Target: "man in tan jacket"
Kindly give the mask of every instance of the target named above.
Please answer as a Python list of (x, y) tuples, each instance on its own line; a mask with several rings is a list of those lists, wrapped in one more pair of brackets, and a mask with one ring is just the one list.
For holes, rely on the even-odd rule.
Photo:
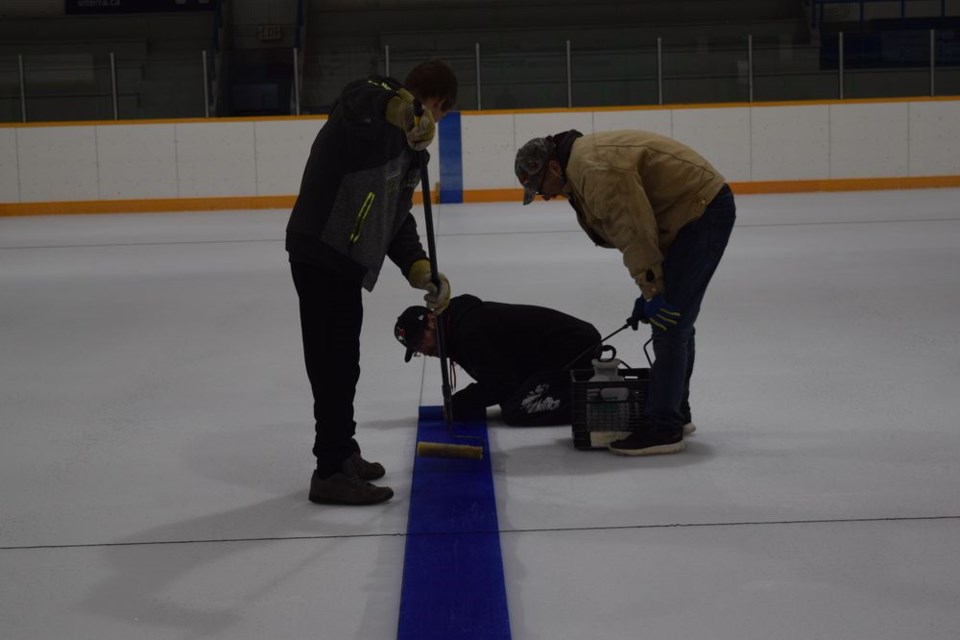
[(608, 445), (612, 452), (629, 456), (682, 452), (684, 429), (692, 431), (689, 397), (689, 384), (695, 357), (695, 323), (707, 287), (724, 252), (735, 221), (735, 200), (722, 175), (704, 158), (685, 145), (667, 137), (640, 130), (611, 131), (585, 135), (573, 130), (530, 140), (518, 150), (514, 171), (524, 188), (524, 205), (531, 203), (537, 194), (546, 200), (562, 195), (568, 199), (582, 228), (598, 246), (620, 249), (624, 264), (641, 291), (629, 321), (636, 330), (639, 321), (651, 324), (655, 356), (645, 412), (649, 428)]

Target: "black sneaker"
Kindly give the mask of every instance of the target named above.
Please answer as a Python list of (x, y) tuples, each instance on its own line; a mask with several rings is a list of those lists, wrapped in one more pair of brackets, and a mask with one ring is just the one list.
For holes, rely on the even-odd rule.
[(362, 458), (360, 452), (355, 452), (344, 462), (344, 466), (351, 468), (352, 472), (347, 475), (355, 475), (364, 480), (373, 480), (381, 478), (385, 475), (385, 469), (380, 463), (368, 461)]
[(608, 445), (608, 449), (615, 454), (634, 456), (668, 454), (677, 453), (685, 449), (685, 444), (681, 429), (674, 434), (666, 433), (662, 431), (639, 431), (631, 433), (628, 437), (613, 442)]
[(309, 500), (314, 503), (323, 504), (367, 505), (384, 502), (392, 498), (394, 494), (392, 488), (373, 485), (354, 474), (350, 474), (345, 462), (345, 470), (324, 478), (319, 475), (319, 471), (315, 470), (312, 476), (309, 495)]

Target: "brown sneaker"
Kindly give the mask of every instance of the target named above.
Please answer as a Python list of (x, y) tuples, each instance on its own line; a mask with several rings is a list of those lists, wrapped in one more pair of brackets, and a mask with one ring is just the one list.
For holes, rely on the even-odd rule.
[(355, 452), (344, 462), (344, 466), (351, 468), (352, 472), (348, 472), (347, 475), (354, 475), (364, 480), (373, 480), (381, 478), (385, 475), (385, 469), (380, 463), (368, 461), (362, 458), (360, 452)]
[[(367, 505), (384, 502), (392, 498), (394, 494), (392, 488), (377, 486), (372, 484), (355, 475), (344, 472), (339, 472), (323, 479), (315, 469), (312, 476), (309, 495), (309, 500), (314, 503), (323, 504)], [(346, 464), (345, 471), (349, 470)]]

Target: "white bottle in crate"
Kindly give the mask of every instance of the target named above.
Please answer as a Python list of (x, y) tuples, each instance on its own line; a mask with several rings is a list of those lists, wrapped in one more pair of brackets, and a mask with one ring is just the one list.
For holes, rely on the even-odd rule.
[(597, 388), (590, 388), (587, 393), (587, 425), (590, 432), (591, 447), (602, 447), (629, 434), (628, 428), (629, 412), (629, 389), (625, 386), (616, 386), (616, 382), (624, 380), (619, 371), (621, 361), (615, 357), (608, 360), (593, 359), (594, 375), (590, 378), (590, 383), (599, 382), (606, 383)]

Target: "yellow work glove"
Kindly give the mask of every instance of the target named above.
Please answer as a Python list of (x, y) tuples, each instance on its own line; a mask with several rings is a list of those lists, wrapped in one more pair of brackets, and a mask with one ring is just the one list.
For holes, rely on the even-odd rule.
[(427, 307), (438, 314), (444, 311), (449, 304), (451, 292), (449, 281), (444, 274), (439, 273), (440, 289), (433, 283), (431, 275), (431, 266), (428, 259), (420, 259), (413, 263), (408, 273), (407, 278), (412, 287), (427, 291), (424, 300)]
[(397, 96), (389, 99), (386, 110), (386, 119), (392, 124), (402, 129), (406, 135), (408, 146), (415, 151), (426, 149), (434, 139), (436, 128), (436, 124), (431, 111), (425, 108), (421, 117), (415, 116), (413, 106), (414, 98), (407, 90), (400, 89)]

